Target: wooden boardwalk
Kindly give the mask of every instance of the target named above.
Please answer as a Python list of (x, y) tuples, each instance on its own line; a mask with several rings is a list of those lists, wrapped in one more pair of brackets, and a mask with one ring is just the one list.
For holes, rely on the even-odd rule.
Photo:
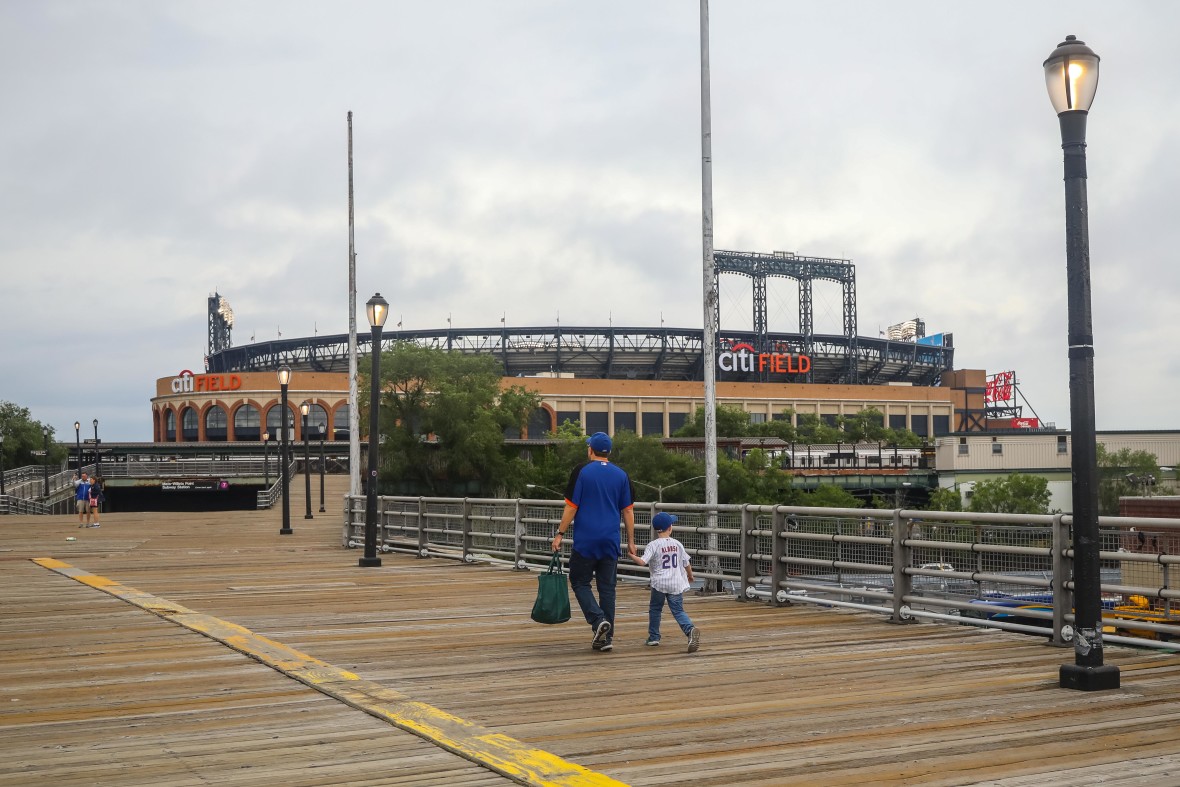
[[(1122, 668), (1122, 689), (1091, 694), (1057, 689), (1057, 669), (1073, 655), (1026, 636), (936, 624), (892, 625), (875, 616), (798, 606), (781, 610), (724, 597), (688, 597), (685, 607), (704, 633), (700, 652), (688, 655), (669, 618), (661, 648), (644, 647), (647, 593), (638, 585), (621, 586), (615, 652), (591, 652), (589, 627), (580, 621), (547, 628), (528, 621), (536, 576), (502, 567), (386, 554), (381, 569), (358, 569), (358, 551), (341, 549), (339, 512), (304, 520), (302, 492), (293, 488), (292, 535), (279, 536), (279, 511), (107, 515), (100, 529), (80, 530), (72, 517), (0, 517), (0, 784), (203, 785), (504, 785), (515, 781), (226, 645), (36, 562), (49, 557), (185, 610), (239, 626), (389, 692), (390, 700), (438, 710), (491, 734), (588, 771), (583, 783), (616, 781), (634, 785), (1103, 784), (1180, 785), (1180, 656), (1109, 646), (1106, 660)], [(329, 499), (339, 501), (344, 479), (332, 478)]]

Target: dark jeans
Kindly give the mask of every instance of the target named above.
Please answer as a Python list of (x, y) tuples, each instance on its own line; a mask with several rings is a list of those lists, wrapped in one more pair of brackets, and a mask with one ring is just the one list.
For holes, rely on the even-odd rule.
[[(570, 585), (586, 620), (592, 627), (596, 627), (604, 619), (614, 626), (618, 558), (607, 558), (593, 559), (584, 557), (572, 549), (568, 565)], [(596, 600), (590, 586), (594, 578), (600, 599)]]
[(683, 608), (683, 594), (669, 594), (652, 589), (649, 602), (649, 624), (648, 641), (659, 641), (661, 637), (660, 632), (660, 626), (665, 599), (674, 618), (684, 634), (688, 636), (693, 628), (693, 623)]

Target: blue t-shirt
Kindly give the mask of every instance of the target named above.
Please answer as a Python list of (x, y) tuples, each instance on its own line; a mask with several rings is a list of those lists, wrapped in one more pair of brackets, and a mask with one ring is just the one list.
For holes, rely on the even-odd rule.
[(573, 549), (584, 557), (591, 559), (618, 558), (620, 553), (620, 519), (623, 511), (634, 506), (631, 482), (625, 471), (610, 462), (602, 460), (592, 460), (573, 470), (566, 493), (566, 501), (577, 509), (573, 523)]
[(76, 500), (88, 500), (90, 488), (91, 484), (87, 481), (77, 480), (75, 481), (76, 487)]

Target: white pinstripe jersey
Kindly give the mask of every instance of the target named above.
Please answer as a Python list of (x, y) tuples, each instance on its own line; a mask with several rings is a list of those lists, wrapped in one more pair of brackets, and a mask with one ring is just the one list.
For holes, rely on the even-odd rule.
[(690, 557), (681, 543), (675, 538), (667, 537), (656, 539), (648, 543), (641, 557), (651, 571), (651, 587), (657, 591), (673, 594), (680, 594), (689, 589), (690, 585), (688, 581), (685, 566), (690, 562)]

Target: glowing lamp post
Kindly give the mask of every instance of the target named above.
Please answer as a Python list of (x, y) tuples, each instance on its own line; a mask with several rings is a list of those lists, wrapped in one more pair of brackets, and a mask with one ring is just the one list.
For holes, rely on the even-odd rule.
[(263, 432), (262, 436), (262, 440), (264, 452), (264, 487), (269, 489), (269, 457), (268, 452), (269, 432)]
[(372, 332), (371, 343), (372, 361), (368, 445), (368, 461), (364, 555), (359, 561), (360, 567), (380, 567), (381, 559), (376, 555), (377, 527), (377, 484), (378, 452), (380, 368), (381, 340), (382, 329), (388, 315), (388, 302), (377, 293), (366, 303), (367, 315)]
[(289, 486), (289, 477), (288, 388), (291, 376), (291, 369), (287, 366), (283, 366), (278, 371), (278, 376), (281, 392), (281, 416), (280, 468), (282, 507), (282, 526), (279, 534), (293, 534), (290, 521)]
[(76, 436), (76, 448), (77, 460), (76, 477), (80, 479), (82, 470), (82, 455), (80, 445), (80, 422), (76, 420), (74, 424)]
[(44, 462), (43, 463), (43, 496), (48, 498), (49, 492), (49, 475), (48, 471), (49, 453), (49, 432), (48, 427), (43, 427)]
[(1075, 664), (1060, 666), (1059, 686), (1087, 691), (1119, 688), (1120, 676), (1117, 666), (1103, 664), (1100, 558), (1100, 536), (1098, 526), (1098, 482), (1095, 429), (1094, 360), (1090, 290), (1087, 182), (1085, 140), (1088, 111), (1094, 99), (1099, 75), (1099, 56), (1072, 35), (1059, 45), (1043, 64), (1050, 99), (1059, 120), (1064, 161), (1066, 224), (1067, 322), (1072, 449), (1074, 626)]
[(5, 437), (3, 433), (0, 433), (0, 497), (6, 496), (4, 482), (4, 454), (3, 449)]

